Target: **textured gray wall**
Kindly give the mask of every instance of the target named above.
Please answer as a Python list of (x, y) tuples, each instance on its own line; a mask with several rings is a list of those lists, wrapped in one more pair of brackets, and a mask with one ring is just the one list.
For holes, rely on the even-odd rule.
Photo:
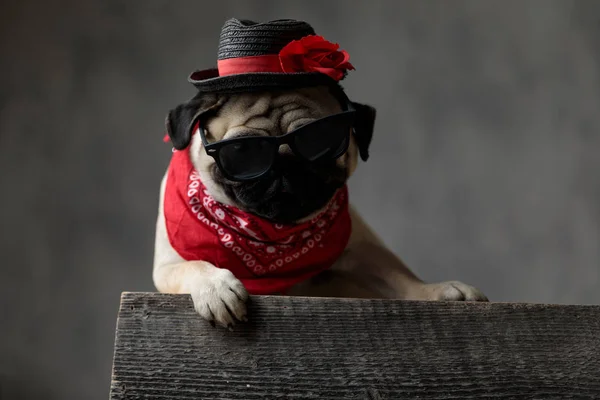
[(107, 399), (115, 320), (120, 292), (151, 290), (152, 242), (159, 181), (171, 151), (161, 140), (165, 111), (194, 93), (185, 80), (191, 69), (213, 65), (220, 26), (230, 16), (265, 20), (285, 17), (309, 20), (321, 34), (347, 48), (357, 69), (345, 83), (351, 97), (377, 106), (379, 117), (370, 161), (362, 165), (350, 184), (353, 200), (386, 242), (426, 280), (460, 279), (481, 287), (492, 300), (571, 303), (600, 303), (600, 156), (600, 24), (600, 2), (588, 1), (347, 1), (102, 1), (97, 2), (13, 0), (0, 4), (0, 255), (0, 398), (4, 399)]

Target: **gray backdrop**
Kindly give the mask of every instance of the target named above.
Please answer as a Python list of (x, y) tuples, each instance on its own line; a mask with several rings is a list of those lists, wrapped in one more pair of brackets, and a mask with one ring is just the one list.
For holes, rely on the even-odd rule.
[(4, 399), (107, 399), (114, 329), (120, 291), (152, 291), (151, 262), (159, 180), (170, 156), (170, 147), (161, 142), (165, 112), (194, 93), (186, 77), (195, 68), (213, 66), (220, 27), (229, 16), (260, 19), (293, 18), (308, 20), (321, 34), (348, 50), (356, 67), (344, 84), (352, 98), (377, 106), (379, 113), (371, 157), (351, 180), (352, 200), (395, 252), (427, 280), (460, 279), (482, 288), (492, 300), (567, 303), (600, 303), (600, 159), (597, 155), (600, 143), (600, 1), (506, 1), (223, 1), (2, 1), (0, 8), (0, 233), (0, 301), (0, 398)]

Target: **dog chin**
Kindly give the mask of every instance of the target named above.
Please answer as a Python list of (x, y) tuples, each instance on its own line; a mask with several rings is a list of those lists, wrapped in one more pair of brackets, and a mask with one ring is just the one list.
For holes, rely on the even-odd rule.
[(301, 221), (323, 209), (332, 198), (339, 187), (330, 187), (326, 190), (323, 190), (318, 197), (309, 198), (285, 192), (278, 192), (271, 198), (265, 201), (251, 202), (242, 201), (237, 195), (239, 207), (246, 211), (273, 222), (283, 224), (292, 224)]
[(338, 167), (325, 174), (316, 174), (310, 171), (303, 171), (297, 174), (283, 174), (278, 177), (272, 177), (258, 180), (253, 182), (235, 183), (231, 182), (226, 183), (219, 179), (223, 183), (223, 187), (227, 195), (238, 208), (275, 223), (286, 224), (297, 223), (313, 215), (324, 208), (346, 181), (347, 173), (344, 169)]

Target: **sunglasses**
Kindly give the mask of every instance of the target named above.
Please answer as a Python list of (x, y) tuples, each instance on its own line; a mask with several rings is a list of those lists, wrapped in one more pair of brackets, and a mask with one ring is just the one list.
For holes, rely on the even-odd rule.
[(227, 179), (234, 181), (247, 181), (259, 178), (268, 173), (272, 168), (278, 155), (280, 146), (285, 144), (289, 146), (294, 154), (307, 162), (314, 163), (337, 159), (347, 151), (350, 141), (350, 134), (353, 128), (355, 117), (355, 111), (349, 103), (346, 111), (319, 119), (298, 128), (282, 136), (245, 136), (209, 143), (206, 138), (206, 131), (200, 122), (198, 127), (202, 142), (206, 152), (209, 156), (213, 157), (217, 165)]

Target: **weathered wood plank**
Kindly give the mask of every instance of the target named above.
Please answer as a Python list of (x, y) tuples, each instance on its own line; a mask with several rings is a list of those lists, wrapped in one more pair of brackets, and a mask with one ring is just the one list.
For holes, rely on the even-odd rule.
[(116, 334), (111, 399), (289, 399), (485, 399), (489, 398), (566, 399), (600, 399), (600, 307), (489, 303), (443, 303), (373, 300), (276, 297), (252, 297), (249, 323), (236, 326), (233, 332), (212, 327), (196, 315), (189, 296), (146, 293), (123, 293)]

